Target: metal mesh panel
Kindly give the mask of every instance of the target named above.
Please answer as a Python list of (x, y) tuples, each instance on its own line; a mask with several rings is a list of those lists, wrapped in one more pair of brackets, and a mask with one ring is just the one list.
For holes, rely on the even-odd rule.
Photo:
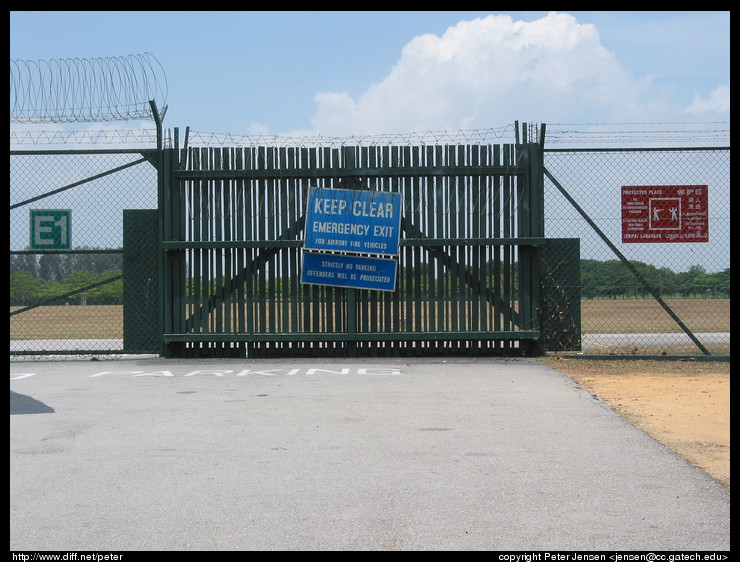
[(579, 275), (580, 263), (580, 241), (576, 239), (548, 239), (542, 251), (542, 303), (541, 318), (544, 344), (546, 351), (572, 351), (581, 349), (581, 291)]
[[(583, 352), (588, 354), (635, 355), (670, 355), (697, 354), (701, 348), (714, 355), (729, 355), (730, 308), (729, 285), (730, 251), (730, 150), (722, 149), (544, 151), (545, 168), (582, 210), (585, 218), (552, 181), (545, 179), (546, 237), (581, 238), (581, 269)], [(708, 242), (622, 243), (622, 186), (689, 186), (706, 185), (708, 190)], [(638, 276), (620, 259), (618, 252), (632, 265)], [(613, 244), (614, 249), (599, 235), (598, 230)], [(676, 321), (668, 309), (681, 321)]]
[[(123, 210), (130, 208), (157, 208), (157, 171), (139, 151), (11, 151), (10, 166), (10, 345), (11, 355), (117, 353), (123, 350), (123, 324), (122, 301), (124, 278), (122, 268)], [(49, 211), (61, 211), (54, 221)], [(68, 245), (59, 244), (62, 237), (67, 237)]]

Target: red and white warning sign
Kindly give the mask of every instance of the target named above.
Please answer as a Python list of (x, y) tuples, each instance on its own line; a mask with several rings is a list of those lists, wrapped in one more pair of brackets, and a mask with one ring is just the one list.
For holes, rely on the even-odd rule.
[(621, 198), (622, 206), (622, 243), (682, 242), (708, 242), (708, 185), (672, 185), (670, 186), (622, 186)]

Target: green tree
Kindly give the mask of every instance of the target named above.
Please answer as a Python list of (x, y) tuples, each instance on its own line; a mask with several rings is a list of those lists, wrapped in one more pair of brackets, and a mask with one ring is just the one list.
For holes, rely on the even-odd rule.
[(43, 280), (25, 271), (10, 273), (9, 286), (10, 284), (10, 306), (27, 306), (33, 304), (38, 301), (39, 297), (43, 290), (45, 284)]

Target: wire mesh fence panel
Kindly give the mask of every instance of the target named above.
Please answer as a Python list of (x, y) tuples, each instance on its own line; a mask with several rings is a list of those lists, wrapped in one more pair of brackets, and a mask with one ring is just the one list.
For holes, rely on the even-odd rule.
[[(351, 160), (374, 169), (387, 160), (393, 168), (406, 156), (428, 164), (417, 180), (395, 172), (365, 177), (368, 189), (404, 192), (396, 290), (387, 294), (356, 289), (351, 304), (343, 289), (300, 285), (302, 227), (300, 222), (310, 181), (297, 175), (298, 160), (314, 167), (320, 159), (349, 150), (343, 145), (311, 149), (280, 146), (273, 158), (288, 163), (285, 173), (275, 178), (234, 178), (205, 186), (203, 179), (188, 179), (181, 210), (186, 247), (183, 317), (204, 332), (265, 333), (270, 336), (294, 332), (324, 334), (354, 326), (353, 335), (388, 333), (482, 334), (521, 330), (520, 321), (541, 313), (554, 349), (573, 350), (592, 355), (729, 355), (730, 257), (729, 148), (585, 149), (544, 149), (544, 238), (552, 256), (542, 263), (543, 308), (520, 309), (521, 292), (540, 288), (518, 286), (522, 270), (532, 266), (512, 231), (530, 212), (517, 203), (520, 189), (505, 176), (483, 179), (465, 170), (450, 177), (435, 176), (439, 145), (414, 146), (408, 138), (403, 146), (360, 146)], [(145, 246), (172, 243), (159, 240), (157, 159), (165, 152), (146, 148), (10, 151), (10, 356), (159, 352), (160, 276), (157, 265), (138, 256), (157, 256)], [(229, 279), (239, 279), (227, 301), (216, 303), (217, 298)], [(218, 162), (229, 169), (256, 166), (238, 160)], [(259, 252), (259, 242), (275, 239), (275, 252)], [(563, 259), (556, 251), (567, 248), (576, 240), (576, 252)], [(484, 285), (467, 278), (469, 268), (480, 272)], [(550, 240), (561, 240), (566, 246), (549, 247)], [(135, 322), (127, 322), (127, 310), (135, 312)], [(246, 158), (239, 150), (220, 153)], [(238, 208), (239, 222), (229, 219)], [(215, 200), (203, 195), (218, 190)]]
[(545, 223), (547, 237), (579, 238), (581, 251), (580, 273), (583, 352), (589, 354), (635, 355), (677, 355), (703, 353), (729, 356), (730, 306), (730, 148), (711, 149), (550, 150), (545, 151), (544, 162), (548, 178), (545, 182)]
[(120, 353), (123, 349), (123, 210), (128, 209), (157, 209), (157, 173), (143, 152), (135, 151), (11, 151), (10, 168), (10, 355), (90, 353)]
[[(532, 272), (518, 264), (522, 255), (531, 260), (534, 234), (524, 211), (542, 194), (525, 188), (531, 173), (522, 154), (537, 146), (459, 145), (454, 146), (332, 147), (191, 148), (186, 154), (188, 164), (173, 171), (172, 203), (166, 204), (163, 247), (169, 252), (162, 279), (171, 288), (163, 304), (165, 353), (174, 356), (253, 356), (304, 350), (304, 343), (321, 353), (374, 354), (477, 352), (511, 351), (520, 340), (535, 340), (539, 334)], [(381, 257), (374, 243), (379, 235), (395, 229), (394, 258)], [(393, 270), (393, 282), (382, 291), (362, 286), (363, 276), (383, 284)], [(398, 207), (377, 206), (383, 195), (395, 197)], [(311, 189), (327, 197), (309, 205)], [(360, 233), (349, 241), (345, 236), (351, 228)], [(331, 249), (308, 248), (308, 241)], [(382, 219), (395, 219), (394, 226), (383, 225)], [(316, 275), (300, 276), (308, 268)], [(332, 191), (341, 199), (329, 200)]]

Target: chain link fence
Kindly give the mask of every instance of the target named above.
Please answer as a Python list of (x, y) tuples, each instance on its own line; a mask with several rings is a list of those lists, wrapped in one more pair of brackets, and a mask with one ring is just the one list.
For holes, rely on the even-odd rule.
[[(729, 214), (730, 148), (544, 150), (546, 237), (579, 239), (581, 259), (579, 277), (570, 263), (566, 273), (554, 271), (558, 286), (549, 288), (572, 296), (568, 312), (547, 310), (547, 323), (579, 313), (580, 325), (563, 326), (563, 337), (570, 346), (581, 329), (581, 353), (592, 355), (696, 355), (704, 350), (714, 356), (729, 356), (730, 218)], [(109, 150), (11, 151), (10, 198), (10, 342), (11, 356), (123, 354), (123, 214), (126, 209), (157, 209), (157, 174), (146, 149)], [(621, 196), (624, 186), (706, 186), (708, 242), (622, 242), (623, 205)], [(33, 248), (33, 235), (59, 242), (54, 236), (67, 216), (69, 248)], [(131, 298), (147, 303), (153, 296), (144, 283)], [(36, 211), (47, 212), (35, 222), (41, 233), (33, 231)], [(48, 211), (64, 211), (50, 217)]]
[[(571, 282), (580, 284), (582, 353), (596, 355), (645, 356), (709, 354), (729, 357), (730, 306), (730, 148), (701, 149), (544, 150), (546, 237), (580, 238), (580, 278)], [(702, 242), (685, 241), (689, 220), (679, 213), (673, 215), (674, 223), (661, 223), (658, 219), (671, 218), (669, 203), (681, 205), (685, 216), (689, 210), (704, 211), (703, 223), (709, 234)], [(622, 192), (648, 194), (643, 210), (648, 214), (636, 227), (658, 234), (623, 239), (633, 208)], [(661, 192), (656, 186), (673, 186)]]
[(115, 354), (123, 352), (123, 210), (128, 209), (157, 209), (157, 170), (146, 157), (146, 151), (130, 150), (107, 151), (80, 150), (76, 151), (11, 151), (10, 166), (10, 356)]

